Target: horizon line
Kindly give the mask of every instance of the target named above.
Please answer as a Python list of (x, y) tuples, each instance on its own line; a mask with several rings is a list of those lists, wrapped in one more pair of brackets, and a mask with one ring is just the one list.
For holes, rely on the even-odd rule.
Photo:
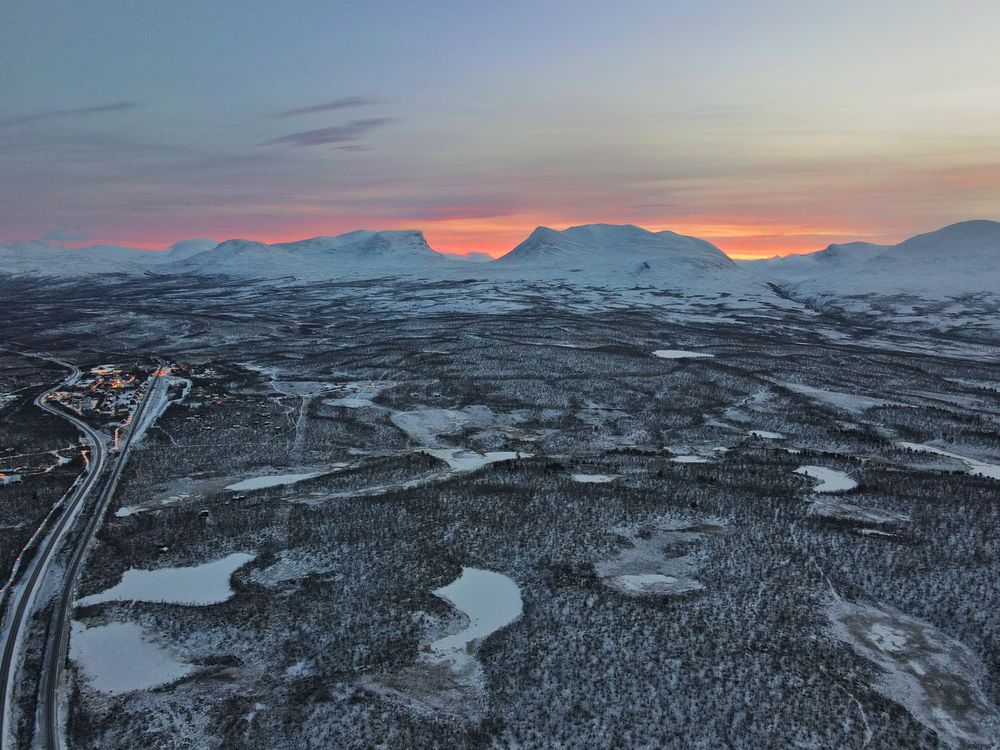
[[(427, 237), (427, 231), (418, 227), (399, 226), (376, 230), (360, 229), (314, 234), (307, 232), (292, 239), (281, 238), (255, 233), (218, 240), (212, 237), (191, 237), (168, 241), (135, 241), (116, 239), (94, 239), (63, 241), (38, 238), (0, 242), (0, 246), (36, 243), (66, 250), (81, 250), (93, 247), (112, 246), (128, 249), (162, 252), (181, 242), (203, 239), (211, 241), (217, 246), (225, 242), (240, 240), (259, 242), (270, 246), (305, 241), (322, 237), (337, 237), (359, 231), (382, 232), (419, 232), (432, 250), (441, 254), (460, 257), (471, 255), (486, 255), (495, 260), (508, 254), (538, 229), (549, 229), (559, 232), (578, 227), (595, 226), (636, 227), (652, 233), (670, 232), (707, 241), (733, 260), (765, 260), (771, 258), (813, 254), (831, 246), (860, 242), (871, 244), (891, 246), (917, 236), (956, 225), (977, 221), (995, 221), (988, 219), (965, 219), (946, 223), (935, 228), (904, 234), (900, 231), (888, 239), (884, 233), (875, 234), (825, 229), (784, 234), (766, 230), (774, 228), (762, 225), (760, 234), (751, 233), (752, 225), (741, 225), (744, 231), (735, 234), (710, 231), (696, 233), (683, 229), (685, 222), (679, 222), (679, 229), (643, 226), (632, 222), (592, 222), (588, 223), (556, 222), (549, 224), (539, 224), (527, 231), (518, 243), (496, 254), (482, 247), (468, 247), (471, 243), (461, 243), (461, 249), (450, 242), (431, 242)], [(776, 247), (764, 253), (750, 253), (725, 249), (722, 244), (733, 244), (725, 241), (751, 240), (764, 242), (774, 239)], [(824, 236), (832, 238), (853, 237), (827, 243), (821, 246), (813, 245), (811, 249), (779, 248), (781, 238), (788, 240), (798, 237), (818, 238)], [(712, 225), (700, 225), (705, 229)], [(735, 225), (722, 225), (731, 228)]]

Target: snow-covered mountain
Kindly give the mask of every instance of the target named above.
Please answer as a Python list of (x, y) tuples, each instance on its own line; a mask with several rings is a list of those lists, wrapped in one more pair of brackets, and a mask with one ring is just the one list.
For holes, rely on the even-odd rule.
[(40, 241), (33, 241), (0, 246), (0, 273), (14, 275), (23, 274), (50, 277), (72, 277), (92, 275), (138, 274), (172, 265), (216, 245), (213, 239), (195, 239), (178, 242), (165, 250), (158, 251), (118, 245), (96, 245), (80, 248), (68, 248)]
[(303, 259), (283, 249), (255, 241), (240, 239), (231, 239), (223, 242), (212, 248), (194, 254), (162, 270), (169, 274), (214, 275), (269, 278), (292, 277), (305, 273), (307, 269)]
[(832, 272), (840, 272), (866, 261), (886, 250), (889, 246), (860, 242), (832, 244), (822, 250), (810, 253), (785, 256), (777, 256), (769, 259), (749, 261), (738, 261), (742, 266), (786, 280), (801, 280)]
[(806, 296), (850, 296), (871, 295), (888, 296), (909, 295), (932, 299), (942, 299), (970, 294), (1000, 293), (1000, 222), (977, 220), (954, 224), (933, 232), (919, 235), (893, 246), (882, 246), (857, 243), (834, 245), (813, 254), (743, 263), (753, 272), (787, 286), (794, 292)]
[(704, 240), (667, 231), (653, 232), (631, 225), (594, 224), (573, 227), (560, 231), (540, 226), (522, 243), (490, 265), (507, 276), (529, 278), (559, 278), (595, 286), (606, 285), (651, 286), (672, 289), (721, 287), (753, 285), (753, 280), (718, 248)]
[(492, 256), (484, 252), (475, 251), (464, 254), (448, 253), (441, 253), (449, 260), (462, 262), (481, 263), (486, 263), (494, 260)]
[(1000, 222), (968, 221), (923, 234), (891, 247), (858, 242), (834, 245), (813, 254), (735, 263), (708, 241), (667, 231), (653, 232), (635, 226), (599, 224), (572, 227), (561, 231), (540, 227), (506, 255), (495, 261), (458, 263), (431, 249), (420, 231), (355, 231), (340, 235), (270, 245), (249, 240), (229, 240), (220, 244), (208, 239), (180, 241), (164, 252), (112, 245), (70, 249), (38, 241), (0, 247), (0, 274), (73, 278), (83, 276), (119, 276), (123, 274), (221, 275), (258, 280), (319, 281), (347, 278), (407, 276), (426, 279), (475, 279), (507, 285), (552, 280), (579, 286), (741, 296), (748, 299), (773, 298), (772, 284), (797, 300), (848, 300), (908, 297), (943, 299), (974, 294), (1000, 295)]
[(206, 275), (224, 275), (266, 279), (287, 278), (318, 280), (357, 276), (366, 277), (405, 275), (426, 275), (446, 260), (441, 254), (430, 248), (421, 232), (413, 230), (377, 231), (358, 230), (334, 237), (319, 237), (293, 242), (270, 245), (248, 240), (229, 240), (212, 249), (197, 254), (171, 269), (176, 273), (196, 273)]

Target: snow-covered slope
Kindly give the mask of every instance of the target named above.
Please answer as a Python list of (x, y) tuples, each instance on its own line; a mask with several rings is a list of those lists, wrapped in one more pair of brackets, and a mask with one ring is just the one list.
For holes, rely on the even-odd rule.
[(795, 292), (808, 296), (910, 295), (932, 299), (941, 299), (979, 293), (1000, 294), (1000, 222), (978, 220), (954, 224), (939, 230), (914, 237), (894, 246), (885, 247), (860, 243), (833, 246), (813, 254), (746, 263), (745, 267), (756, 273), (787, 285)]
[(271, 245), (245, 240), (230, 240), (194, 256), (172, 269), (178, 273), (216, 274), (264, 279), (289, 278), (308, 280), (319, 280), (349, 277), (370, 277), (404, 275), (433, 275), (433, 269), (446, 261), (444, 257), (429, 247), (421, 232), (408, 230), (375, 232), (360, 230), (333, 237), (317, 237), (301, 241)]
[(18, 275), (23, 274), (50, 277), (73, 277), (90, 275), (139, 274), (168, 266), (216, 245), (215, 240), (205, 239), (180, 241), (164, 251), (150, 250), (118, 245), (97, 245), (76, 249), (35, 241), (0, 246), (0, 274)]
[(303, 274), (306, 270), (303, 260), (286, 250), (255, 241), (239, 239), (232, 239), (223, 242), (216, 246), (190, 256), (177, 263), (163, 269), (164, 273), (202, 275), (222, 275), (226, 276), (271, 278), (292, 277)]
[(719, 249), (707, 241), (666, 231), (653, 232), (631, 225), (596, 224), (572, 227), (562, 231), (539, 226), (525, 241), (490, 265), (506, 275), (528, 278), (560, 278), (596, 285), (627, 285), (652, 286), (672, 289), (729, 287), (754, 284), (753, 280)]
[(832, 244), (826, 248), (817, 252), (751, 261), (737, 261), (744, 267), (785, 280), (800, 280), (832, 272), (841, 272), (866, 261), (886, 250), (888, 246), (859, 242)]

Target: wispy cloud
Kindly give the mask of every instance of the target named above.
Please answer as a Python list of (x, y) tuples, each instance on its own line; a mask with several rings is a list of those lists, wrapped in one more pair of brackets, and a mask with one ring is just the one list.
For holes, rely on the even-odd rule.
[(139, 105), (135, 102), (125, 101), (78, 108), (47, 110), (0, 119), (0, 127), (7, 127), (34, 123), (49, 120), (125, 111), (134, 109)]
[(288, 110), (276, 113), (272, 117), (279, 118), (286, 118), (304, 115), (327, 112), (372, 105), (378, 103), (378, 100), (367, 97), (356, 96), (337, 99), (329, 102), (298, 108)]
[(340, 125), (295, 133), (275, 138), (265, 142), (260, 145), (289, 145), (297, 147), (352, 143), (371, 132), (390, 123), (397, 121), (397, 118), (369, 118), (355, 120)]

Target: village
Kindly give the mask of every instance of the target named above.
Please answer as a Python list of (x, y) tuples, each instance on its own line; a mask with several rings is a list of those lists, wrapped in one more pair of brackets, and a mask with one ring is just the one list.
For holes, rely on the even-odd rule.
[(71, 411), (82, 417), (95, 417), (105, 423), (123, 423), (141, 399), (145, 373), (137, 369), (127, 369), (108, 364), (94, 367), (75, 381), (70, 388), (49, 393), (46, 400), (50, 402), (54, 401)]

